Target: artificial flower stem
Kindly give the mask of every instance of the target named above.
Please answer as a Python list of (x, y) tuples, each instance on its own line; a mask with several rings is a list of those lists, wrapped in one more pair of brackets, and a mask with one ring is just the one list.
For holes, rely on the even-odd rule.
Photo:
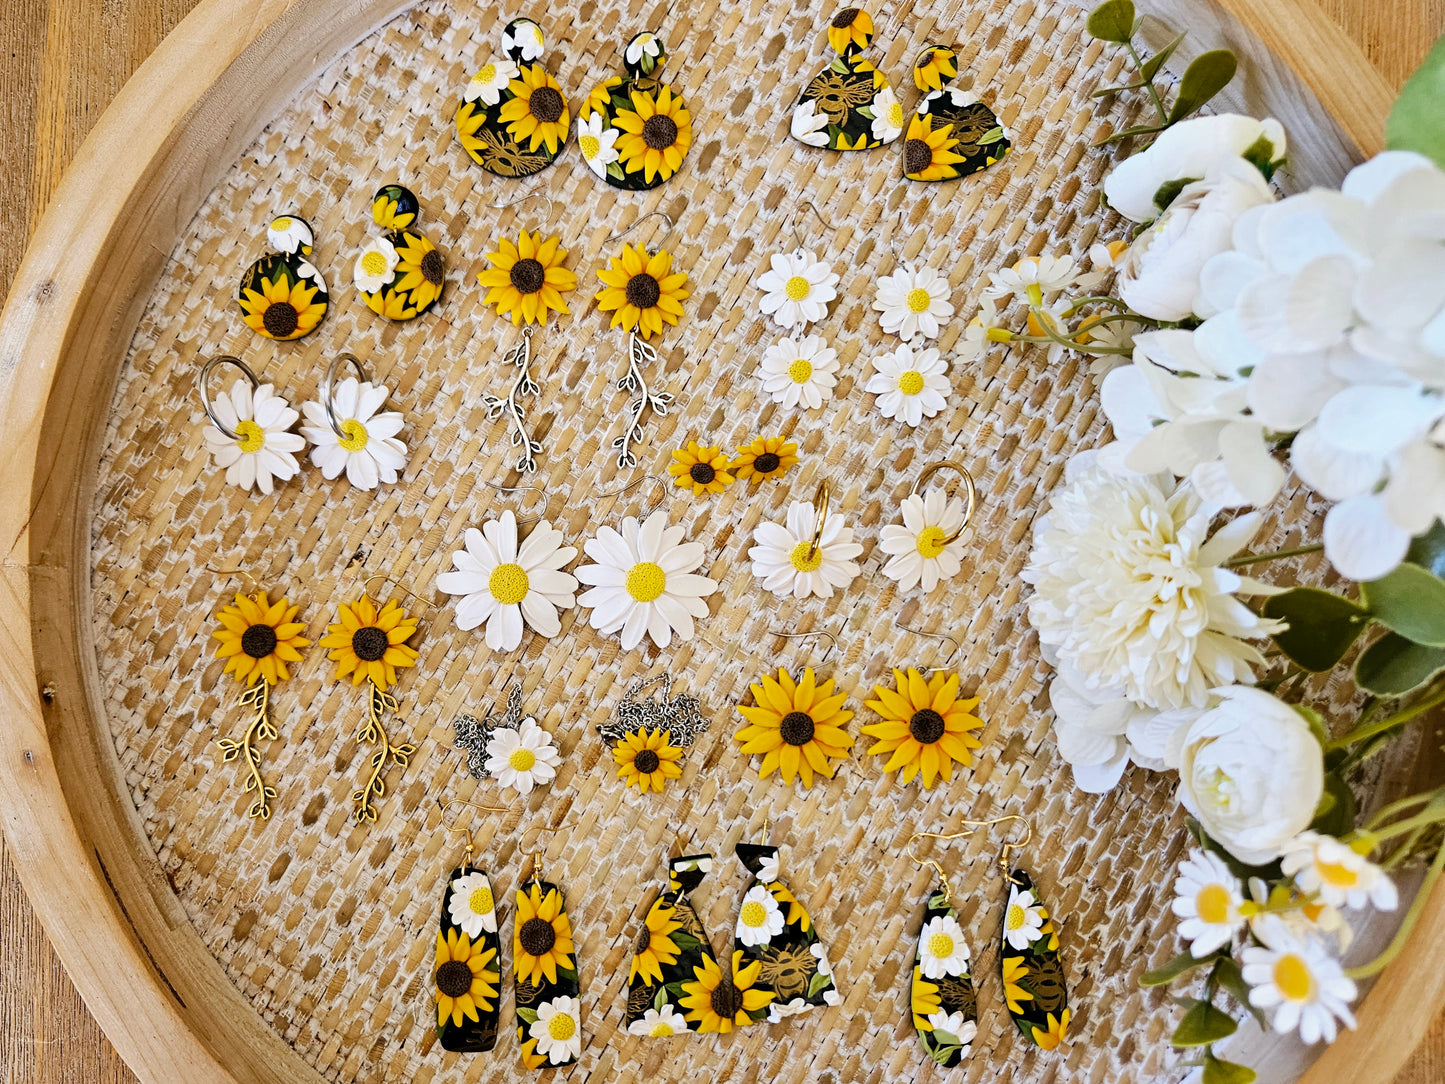
[(1435, 692), (1415, 702), (1404, 710), (1376, 721), (1359, 726), (1343, 735), (1330, 741), (1326, 747), (1327, 752), (1338, 749), (1389, 731), (1403, 725), (1423, 713), (1445, 702), (1445, 685), (1441, 685)]
[(1369, 833), (1398, 814), (1426, 803), (1436, 796), (1439, 791), (1426, 791), (1412, 795), (1389, 804), (1378, 810), (1365, 826), (1365, 831)]
[(1379, 956), (1365, 964), (1345, 970), (1346, 977), (1357, 980), (1371, 977), (1385, 968), (1397, 957), (1409, 940), (1423, 907), (1430, 897), (1435, 883), (1445, 868), (1445, 847), (1441, 847), (1437, 852), (1392, 942)]
[(1168, 114), (1164, 107), (1158, 92), (1151, 79), (1145, 78), (1145, 72), (1143, 62), (1133, 44), (1132, 39), (1124, 43), (1136, 67), (1154, 105), (1158, 113), (1161, 126), (1168, 126)]
[[(1011, 334), (1006, 341), (1048, 345), (1059, 344), (1073, 350), (1095, 356), (1114, 355), (1132, 358), (1133, 352), (1132, 348), (1118, 347), (1094, 347), (1064, 338), (1049, 330), (1046, 324), (1039, 322), (1044, 331), (1044, 336), (1034, 336)], [(1041, 311), (1031, 307), (1031, 311), (1037, 312)]]
[[(1385, 827), (1369, 830), (1368, 836), (1376, 846), (1398, 836), (1445, 821), (1445, 801), (1441, 801), (1437, 807)], [(1445, 799), (1445, 789), (1429, 795), (1433, 804), (1437, 799)]]
[(1324, 543), (1316, 543), (1300, 547), (1261, 554), (1249, 554), (1241, 555), (1223, 562), (1223, 567), (1237, 567), (1312, 553), (1324, 550)]
[(1063, 316), (1072, 317), (1089, 304), (1103, 304), (1113, 306), (1121, 310), (1116, 316), (1127, 316), (1136, 322), (1145, 323), (1158, 323), (1133, 312), (1125, 302), (1108, 295), (1091, 295), (1077, 300), (1063, 311)]

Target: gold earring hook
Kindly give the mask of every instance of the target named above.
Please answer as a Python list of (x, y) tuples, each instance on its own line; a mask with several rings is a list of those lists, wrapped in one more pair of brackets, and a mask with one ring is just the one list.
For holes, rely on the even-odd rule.
[(665, 240), (671, 233), (675, 227), (674, 221), (670, 215), (661, 210), (654, 210), (637, 218), (630, 226), (620, 232), (612, 234), (606, 239), (609, 243), (623, 238), (635, 230), (648, 219), (654, 217), (661, 217), (667, 221), (667, 229), (660, 240)]
[(669, 492), (666, 481), (655, 475), (643, 475), (628, 483), (619, 489), (611, 491), (606, 491), (598, 494), (598, 499), (623, 496), (631, 489), (644, 482), (652, 482), (660, 487), (658, 498), (643, 514), (644, 518), (649, 515), (661, 505)]
[(926, 466), (915, 481), (910, 491), (910, 495), (916, 495), (923, 484), (940, 470), (948, 469), (956, 471), (964, 481), (966, 493), (966, 507), (964, 517), (958, 529), (942, 541), (941, 545), (948, 546), (959, 539), (968, 525), (975, 510), (976, 500), (976, 489), (973, 477), (966, 467), (956, 461), (939, 461)]
[(948, 641), (954, 648), (944, 660), (944, 665), (927, 668), (921, 673), (928, 674), (948, 671), (948, 664), (953, 658), (961, 647), (961, 642), (952, 635), (945, 633), (933, 632), (907, 625), (900, 621), (895, 621), (895, 627), (919, 636), (928, 637)]
[[(1023, 824), (1026, 830), (1024, 838), (1019, 843), (1004, 842), (998, 864), (1006, 877), (1012, 881), (1011, 856), (1013, 852), (1021, 850), (1032, 841), (1032, 825), (1028, 819), (1020, 815), (1011, 814), (985, 820), (977, 821), (964, 819), (961, 823), (978, 827), (992, 826), (1012, 821), (1017, 821)], [(972, 831), (964, 834), (972, 835)]]
[(945, 902), (951, 904), (952, 896), (951, 884), (940, 863), (932, 858), (924, 859), (917, 853), (916, 844), (919, 839), (928, 838), (943, 840), (951, 840), (960, 838), (973, 834), (967, 830), (953, 833), (918, 832), (912, 834), (907, 845), (910, 855), (918, 866), (931, 865), (942, 886)]
[(531, 859), (531, 868), (526, 881), (533, 882), (539, 881), (542, 867), (540, 860), (543, 851), (534, 851), (523, 849), (523, 844), (528, 834), (534, 831), (540, 833), (545, 832), (557, 834), (567, 829), (576, 827), (576, 822), (569, 822), (557, 827), (553, 827), (542, 825), (533, 825), (524, 830), (518, 841), (518, 845), (524, 856)]
[(474, 853), (474, 847), (471, 826), (461, 827), (446, 824), (446, 814), (453, 806), (460, 805), (473, 809), (490, 812), (498, 812), (505, 813), (510, 811), (505, 807), (483, 806), (460, 799), (455, 799), (443, 805), (440, 799), (436, 799), (442, 814), (442, 826), (448, 834), (464, 833), (466, 837), (465, 854), (461, 868), (465, 869), (471, 866), (471, 860)]
[[(516, 486), (504, 486), (484, 479), (482, 484), (500, 492), (516, 492), (531, 491), (542, 495), (545, 502), (546, 491), (540, 487), (528, 485)], [(516, 526), (540, 520), (541, 516), (539, 514), (515, 519)], [(527, 331), (531, 330), (530, 324)]]
[(239, 575), (245, 579), (253, 590), (259, 591), (263, 590), (258, 580), (249, 572), (239, 567), (225, 568), (216, 568), (208, 563), (205, 567), (210, 571), (219, 575)]
[(409, 589), (400, 581), (388, 574), (378, 573), (367, 578), (364, 582), (364, 589), (369, 595), (371, 582), (378, 579), (394, 584), (405, 594), (413, 599), (424, 607), (431, 608), (431, 603)]
[(816, 519), (814, 533), (807, 552), (807, 558), (810, 562), (817, 553), (829, 512), (831, 497), (831, 489), (826, 479), (820, 481), (814, 495), (813, 504)]

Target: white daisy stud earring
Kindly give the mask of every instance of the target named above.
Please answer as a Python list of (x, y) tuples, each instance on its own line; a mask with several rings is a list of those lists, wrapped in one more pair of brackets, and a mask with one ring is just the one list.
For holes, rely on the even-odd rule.
[(443, 255), (426, 236), (414, 228), (421, 207), (414, 192), (398, 184), (388, 184), (380, 189), (373, 198), (372, 215), (374, 222), (386, 232), (363, 247), (354, 264), (353, 281), (368, 308), (382, 316), (399, 321), (411, 320), (432, 308), (439, 298), (445, 282), (445, 261)]
[(949, 47), (929, 43), (918, 53), (913, 66), (914, 85), (924, 94), (911, 117), (903, 147), (903, 174), (913, 181), (945, 181), (975, 174), (995, 164), (1012, 150), (1010, 138), (995, 112), (973, 93), (944, 86), (958, 74), (957, 54)]
[(501, 35), (502, 54), (491, 56), (463, 87), (455, 118), (458, 138), (470, 158), (488, 172), (503, 178), (519, 178), (536, 174), (552, 164), (564, 148), (571, 125), (570, 109), (558, 82), (541, 61), (546, 43), (541, 27), (528, 18), (511, 19)]
[[(223, 355), (209, 359), (202, 368), (197, 382), (202, 405), (211, 425), (203, 429), (203, 439), (215, 467), (225, 470), (226, 483), (269, 496), (276, 481), (288, 481), (300, 471), (295, 453), (304, 450), (304, 437), (290, 431), (300, 416), (269, 382), (262, 385), (252, 370), (235, 356)], [(210, 372), (225, 364), (237, 368), (244, 376), (212, 399), (209, 389)]]
[[(954, 308), (950, 300), (952, 288), (945, 275), (924, 263), (904, 260), (897, 252), (895, 227), (895, 269), (891, 275), (879, 277), (872, 307), (877, 313), (880, 325), (885, 332), (898, 336), (905, 342), (933, 339), (939, 335), (942, 324), (954, 315)], [(904, 211), (900, 208), (899, 222)]]
[(764, 588), (781, 597), (804, 599), (811, 597), (831, 598), (836, 590), (844, 589), (861, 573), (857, 559), (862, 553), (862, 546), (854, 541), (852, 529), (845, 526), (842, 514), (830, 513), (831, 490), (826, 480), (818, 484), (813, 501), (794, 501), (788, 505), (785, 523), (761, 522), (753, 533), (754, 544), (748, 551), (752, 575), (759, 580)]
[[(823, 319), (827, 313), (827, 304), (835, 299), (839, 276), (827, 265), (816, 259), (811, 251), (804, 247), (795, 221), (792, 227), (795, 245), (792, 253), (773, 253), (768, 268), (753, 282), (764, 293), (759, 306), (763, 313), (770, 316), (786, 332)], [(810, 211), (827, 230), (832, 228), (811, 201), (804, 201), (799, 209)]]
[(274, 218), (267, 228), (267, 238), (274, 250), (251, 264), (241, 278), (238, 300), (246, 325), (264, 337), (279, 341), (294, 340), (313, 332), (328, 309), (329, 295), (320, 271), (306, 258), (313, 252), (314, 234), (308, 223), (297, 215), (287, 215)]
[[(385, 386), (367, 381), (361, 362), (351, 353), (342, 353), (329, 364), (318, 391), (318, 398), (302, 404), (306, 421), (301, 427), (301, 434), (312, 444), (311, 459), (329, 482), (344, 473), (350, 485), (362, 490), (375, 490), (379, 485), (395, 483), (407, 462), (407, 447), (397, 436), (403, 425), (402, 413), (382, 410), (389, 392)], [(351, 365), (357, 374), (336, 383), (337, 370), (344, 364)]]
[(884, 418), (900, 420), (911, 427), (916, 427), (926, 418), (932, 418), (943, 410), (951, 390), (946, 364), (935, 347), (916, 349), (905, 342), (888, 353), (870, 360), (874, 373), (865, 385), (864, 390), (875, 395), (875, 407)]
[[(889, 557), (882, 569), (883, 574), (897, 583), (901, 591), (908, 591), (921, 584), (925, 593), (933, 591), (939, 582), (955, 577), (961, 569), (962, 536), (975, 510), (976, 488), (970, 472), (961, 463), (947, 461), (929, 464), (919, 475), (901, 506), (900, 522), (884, 526), (878, 548)], [(965, 499), (950, 497), (944, 489), (933, 487), (919, 495), (919, 488), (937, 472), (945, 469), (957, 472), (963, 480)]]
[(468, 772), (476, 779), (495, 778), (500, 786), (511, 789), (521, 796), (529, 795), (535, 788), (553, 783), (561, 758), (550, 734), (544, 730), (533, 716), (522, 711), (520, 682), (513, 682), (507, 696), (507, 708), (498, 720), (491, 713), (479, 721), (469, 713), (458, 716), (454, 722), (457, 750), (466, 753)]

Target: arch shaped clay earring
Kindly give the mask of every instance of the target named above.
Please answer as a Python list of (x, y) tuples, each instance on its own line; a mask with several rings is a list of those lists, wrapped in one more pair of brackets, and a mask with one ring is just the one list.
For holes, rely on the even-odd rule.
[(472, 160), (496, 176), (511, 178), (533, 175), (553, 164), (565, 145), (570, 128), (570, 111), (557, 81), (540, 61), (545, 49), (545, 37), (538, 23), (521, 17), (506, 24), (501, 37), (502, 55), (494, 55), (475, 73), (463, 89), (456, 115), (456, 126), (460, 142)]
[[(226, 483), (245, 489), (256, 489), (266, 496), (272, 492), (274, 480), (287, 481), (300, 471), (295, 454), (305, 449), (304, 437), (290, 431), (300, 415), (269, 383), (262, 384), (250, 368), (233, 355), (219, 355), (204, 363), (197, 381), (203, 408), (211, 424), (203, 430), (203, 439), (216, 467), (224, 469)], [(210, 372), (223, 365), (234, 366), (243, 376), (212, 399), (209, 387)]]
[(925, 94), (911, 118), (903, 148), (903, 174), (914, 181), (945, 181), (983, 171), (1008, 154), (1013, 146), (997, 115), (972, 92), (944, 87), (957, 73), (957, 56), (951, 48), (930, 43), (917, 55), (912, 69), (916, 87)]
[(692, 142), (692, 120), (684, 99), (659, 77), (667, 57), (666, 43), (657, 30), (636, 34), (623, 49), (625, 77), (615, 75), (593, 89), (579, 111), (578, 142), (588, 166), (610, 186), (627, 190), (649, 190), (664, 183), (679, 170)]
[(844, 151), (873, 149), (896, 140), (902, 132), (904, 116), (901, 104), (885, 76), (861, 55), (874, 38), (874, 23), (867, 12), (855, 7), (845, 7), (834, 16), (827, 31), (828, 45), (839, 55), (807, 84), (791, 115), (790, 135), (809, 146)]
[(308, 223), (297, 215), (273, 218), (267, 229), (267, 238), (274, 250), (251, 264), (241, 278), (237, 299), (245, 323), (260, 335), (278, 341), (295, 340), (312, 332), (327, 312), (329, 294), (319, 270), (306, 259), (314, 249), (314, 234)]
[[(582, 1045), (582, 1011), (577, 950), (563, 892), (557, 884), (542, 879), (541, 851), (523, 851), (531, 860), (530, 876), (516, 889), (513, 956), (517, 1033), (523, 1064), (534, 1070), (570, 1065), (579, 1059)], [(576, 825), (567, 824), (557, 828), (535, 825), (523, 832), (519, 847), (531, 831), (557, 833)]]
[(388, 232), (364, 245), (354, 264), (353, 281), (369, 309), (383, 316), (398, 321), (410, 320), (432, 308), (440, 296), (445, 280), (445, 259), (429, 239), (413, 228), (420, 212), (419, 201), (411, 190), (398, 184), (387, 184), (377, 192), (372, 203), (372, 221)]

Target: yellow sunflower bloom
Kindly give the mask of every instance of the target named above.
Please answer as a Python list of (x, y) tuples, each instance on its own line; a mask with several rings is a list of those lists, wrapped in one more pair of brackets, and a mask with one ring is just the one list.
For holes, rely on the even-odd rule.
[(655, 97), (650, 93), (633, 89), (631, 95), (633, 110), (618, 110), (614, 123), (622, 132), (615, 144), (620, 163), (627, 172), (643, 171), (645, 183), (651, 185), (655, 177), (670, 178), (680, 166), (690, 146), (691, 136), (691, 118), (680, 97), (674, 95), (670, 87), (664, 84)]
[(570, 126), (570, 115), (559, 84), (541, 64), (524, 65), (520, 69), (519, 77), (510, 81), (508, 89), (515, 96), (503, 105), (498, 115), (499, 121), (508, 125), (508, 134), (520, 145), (524, 140), (528, 141), (528, 150), (534, 152), (545, 143), (548, 154), (555, 154), (560, 143), (566, 139)]
[(926, 679), (912, 667), (906, 673), (894, 668), (895, 690), (875, 684), (875, 698), (865, 703), (882, 717), (882, 721), (862, 727), (863, 734), (880, 739), (867, 751), (873, 755), (891, 755), (883, 771), (901, 770), (905, 784), (921, 772), (924, 788), (931, 788), (938, 780), (951, 780), (953, 763), (972, 764), (971, 750), (982, 745), (972, 732), (982, 728), (984, 722), (971, 713), (979, 702), (977, 697), (961, 700), (957, 698), (959, 676), (936, 673)]
[(479, 1022), (479, 1012), (492, 1010), (498, 991), (500, 976), (498, 969), (489, 966), (497, 955), (494, 949), (479, 950), (464, 933), (454, 929), (444, 933), (438, 932), (434, 994), (437, 1004), (439, 1026), (449, 1021), (459, 1026), (464, 1018)]
[(400, 244), (395, 245), (397, 254), (396, 278), (389, 288), (397, 293), (409, 293), (412, 304), (417, 311), (425, 309), (439, 297), (445, 278), (445, 260), (430, 240), (421, 234), (407, 232), (402, 235)]
[(363, 294), (368, 308), (380, 315), (393, 320), (409, 320), (417, 315), (417, 307), (407, 304), (408, 296), (389, 286), (372, 294)]
[(320, 646), (329, 649), (329, 658), (338, 663), (336, 675), (338, 680), (351, 674), (354, 687), (367, 679), (383, 691), (396, 682), (396, 668), (413, 667), (420, 654), (404, 642), (417, 632), (418, 618), (409, 618), (396, 600), (389, 600), (380, 611), (364, 593), (354, 604), (341, 603), (338, 610), (338, 622), (328, 625), (328, 634), (321, 639)]
[(1058, 1017), (1051, 1013), (1047, 1017), (1047, 1028), (1042, 1030), (1037, 1027), (1032, 1028), (1032, 1036), (1037, 1045), (1044, 1050), (1054, 1050), (1064, 1042), (1071, 1017), (1070, 1009), (1065, 1009), (1062, 1014)]
[(915, 1028), (920, 1031), (932, 1031), (933, 1027), (926, 1018), (941, 1011), (941, 1002), (938, 995), (939, 986), (923, 977), (921, 966), (915, 963), (911, 986), (911, 1007)]
[(676, 963), (680, 951), (670, 934), (682, 929), (683, 924), (674, 918), (675, 908), (659, 899), (653, 904), (646, 917), (644, 928), (636, 943), (629, 976), (629, 984), (640, 976), (644, 983), (651, 984), (662, 983), (661, 965)]
[(544, 322), (550, 310), (569, 315), (570, 311), (561, 294), (577, 287), (577, 275), (561, 265), (567, 254), (556, 237), (543, 238), (541, 232), (531, 233), (523, 230), (516, 245), (504, 238), (499, 241), (498, 250), (486, 257), (493, 267), (478, 274), (478, 281), (489, 289), (484, 302), (495, 306), (500, 316), (511, 316), (513, 324)]
[(745, 754), (763, 754), (759, 774), (762, 779), (777, 771), (786, 783), (799, 777), (805, 787), (812, 787), (816, 774), (831, 779), (834, 769), (832, 761), (845, 758), (855, 741), (843, 728), (855, 713), (845, 709), (846, 695), (834, 695), (832, 678), (818, 685), (812, 668), (805, 669), (802, 680), (796, 683), (786, 669), (779, 668), (777, 680), (765, 674), (759, 683), (750, 684), (755, 705), (738, 705), (737, 709), (751, 724), (735, 734)]
[(759, 438), (738, 448), (732, 462), (732, 471), (738, 479), (756, 482), (768, 479), (777, 480), (799, 461), (797, 444), (779, 437)]
[(851, 49), (862, 49), (870, 43), (874, 35), (874, 24), (868, 13), (859, 8), (845, 7), (832, 19), (828, 31), (828, 39), (831, 47), (840, 54)]
[(730, 975), (724, 973), (717, 962), (709, 955), (703, 956), (703, 966), (693, 968), (697, 980), (683, 983), (680, 1004), (687, 1010), (686, 1021), (699, 1023), (698, 1033), (729, 1033), (735, 1027), (745, 1027), (755, 1023), (750, 1014), (767, 1006), (775, 996), (774, 992), (752, 989), (762, 970), (762, 961), (755, 961), (746, 967), (740, 967), (744, 953), (737, 949), (732, 956)]
[(861, 150), (868, 149), (875, 144), (870, 143), (870, 137), (868, 131), (859, 133), (855, 141), (850, 143), (846, 133), (840, 132), (837, 141), (837, 149), (841, 151), (852, 150)]
[(563, 908), (561, 895), (554, 887), (543, 895), (540, 885), (533, 883), (527, 890), (518, 889), (516, 896), (517, 910), (514, 922), (514, 964), (517, 984), (540, 984), (544, 977), (548, 983), (557, 983), (557, 970), (575, 970), (572, 960), (575, 949), (569, 917)]
[(651, 256), (644, 247), (624, 245), (619, 256), (611, 259), (608, 267), (596, 272), (605, 287), (595, 295), (601, 311), (614, 313), (610, 326), (639, 332), (645, 340), (662, 331), (664, 322), (676, 326), (683, 312), (681, 302), (691, 295), (683, 286), (688, 277), (686, 272), (670, 273), (672, 257), (665, 249)]
[(913, 74), (916, 87), (923, 92), (940, 90), (945, 82), (958, 74), (956, 55), (952, 50), (939, 46), (934, 46), (922, 52), (914, 66)]
[(650, 790), (661, 793), (667, 780), (681, 777), (681, 768), (676, 762), (682, 756), (682, 750), (672, 745), (670, 732), (659, 728), (650, 731), (644, 727), (637, 731), (625, 734), (613, 749), (614, 760), (619, 765), (618, 774), (628, 786), (636, 786), (641, 794)]
[(289, 605), (284, 597), (274, 604), (269, 603), (266, 593), (258, 590), (252, 598), (238, 592), (234, 604), (224, 606), (216, 615), (221, 627), (211, 635), (220, 641), (214, 656), (228, 660), (222, 673), (233, 673), (238, 683), (245, 684), (258, 677), (273, 685), (290, 677), (287, 662), (301, 662), (300, 647), (308, 646), (310, 641), (300, 635), (306, 625), (295, 621), (300, 606)]
[(904, 173), (911, 178), (928, 181), (949, 178), (957, 174), (953, 164), (966, 160), (964, 156), (951, 150), (960, 140), (951, 136), (952, 124), (933, 130), (930, 116), (915, 114), (910, 122), (904, 145)]
[(1018, 984), (1028, 973), (1023, 956), (1004, 957), (1002, 971), (1002, 978), (1005, 997), (1009, 1011), (1017, 1014), (1022, 1011), (1021, 1002), (1034, 999), (1034, 995)]
[(623, 79), (620, 75), (610, 78), (592, 89), (579, 112), (579, 119), (586, 120), (595, 112), (602, 110), (610, 103), (613, 90), (622, 84)]
[(788, 913), (785, 920), (788, 925), (796, 925), (806, 934), (812, 927), (811, 918), (806, 909), (780, 881), (769, 887), (769, 891), (777, 903), (787, 905)]
[(320, 291), (318, 285), (308, 285), (306, 280), (299, 278), (291, 286), (284, 271), (279, 269), (272, 278), (260, 280), (261, 291), (246, 289), (239, 301), (245, 323), (255, 331), (273, 340), (286, 341), (297, 339), (314, 330), (327, 308), (325, 300), (315, 301)]
[(398, 200), (390, 195), (387, 189), (395, 186), (388, 186), (379, 193), (372, 206), (373, 221), (384, 229), (401, 230), (412, 223), (417, 215), (414, 211), (398, 212)]
[[(542, 1069), (548, 1062), (548, 1058), (535, 1052), (539, 1041), (535, 1039), (529, 1039), (522, 1043), (520, 1050), (521, 1061), (528, 1070)], [(525, 1025), (519, 1025), (518, 1030), (519, 1039), (526, 1031)]]
[(689, 441), (686, 448), (671, 452), (674, 462), (667, 468), (678, 486), (691, 486), (695, 497), (713, 493), (720, 493), (735, 480), (729, 469), (729, 459), (721, 453), (720, 447), (702, 447), (695, 441)]

